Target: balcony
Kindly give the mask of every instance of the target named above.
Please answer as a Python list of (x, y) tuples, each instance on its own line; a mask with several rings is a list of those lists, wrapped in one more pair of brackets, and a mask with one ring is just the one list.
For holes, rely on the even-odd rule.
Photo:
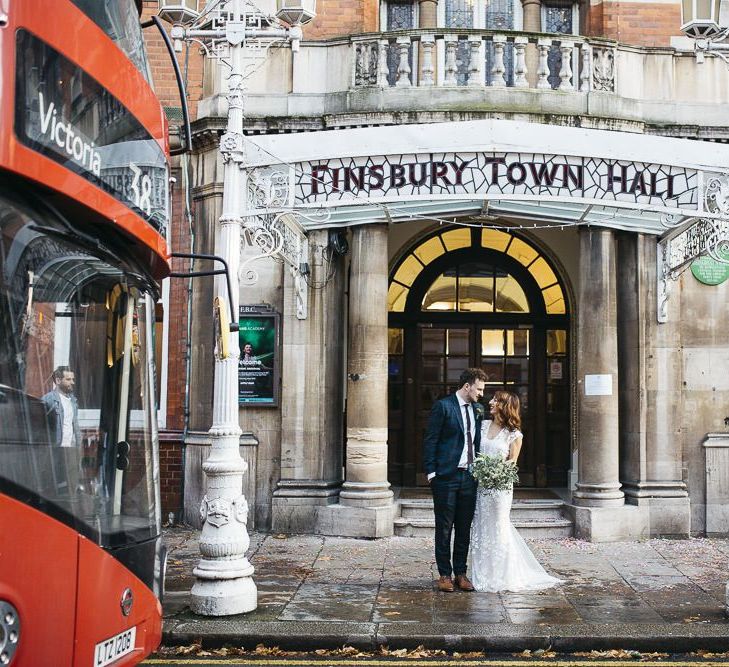
[[(253, 63), (257, 70), (249, 80), (247, 112), (250, 127), (261, 131), (307, 129), (400, 122), (421, 122), (494, 116), (523, 118), (525, 114), (536, 121), (688, 137), (729, 137), (729, 67), (717, 57), (707, 57), (705, 63), (697, 63), (693, 53), (666, 47), (637, 47), (599, 38), (505, 31), (469, 30), (412, 30), (354, 35), (344, 38), (302, 43), (298, 52), (272, 48), (265, 62)], [(201, 116), (224, 117), (224, 96), (213, 94), (200, 105)], [(213, 77), (224, 86), (225, 76)]]

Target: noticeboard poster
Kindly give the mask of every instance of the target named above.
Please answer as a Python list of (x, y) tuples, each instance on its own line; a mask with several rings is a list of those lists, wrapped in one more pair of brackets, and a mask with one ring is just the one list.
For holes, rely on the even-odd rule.
[(278, 406), (278, 363), (279, 313), (262, 311), (253, 306), (241, 306), (239, 312), (239, 332), (240, 354), (238, 369), (238, 401), (240, 405)]

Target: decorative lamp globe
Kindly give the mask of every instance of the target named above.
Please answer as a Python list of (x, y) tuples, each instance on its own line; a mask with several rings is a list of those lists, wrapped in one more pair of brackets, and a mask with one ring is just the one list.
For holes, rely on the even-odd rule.
[(681, 29), (684, 34), (695, 39), (711, 39), (723, 32), (723, 28), (719, 25), (719, 15), (721, 0), (682, 0), (682, 22)]
[(188, 25), (198, 18), (200, 14), (197, 10), (197, 0), (159, 0), (159, 10), (158, 15), (164, 20), (172, 24)]
[(277, 17), (291, 26), (296, 26), (308, 23), (316, 16), (316, 0), (277, 0)]

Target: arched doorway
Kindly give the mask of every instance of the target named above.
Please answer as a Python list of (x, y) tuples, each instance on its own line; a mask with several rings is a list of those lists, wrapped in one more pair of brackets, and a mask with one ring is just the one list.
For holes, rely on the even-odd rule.
[(566, 486), (570, 457), (569, 315), (564, 287), (552, 263), (528, 239), (520, 234), (493, 229), (460, 227), (438, 230), (415, 243), (392, 267), (388, 292), (389, 326), (389, 427), (388, 476), (392, 485), (409, 486), (427, 485), (422, 469), (422, 437), (433, 401), (456, 390), (458, 377), (465, 367), (481, 366), (488, 374), (485, 402), (496, 389), (505, 388), (518, 393), (522, 402), (524, 444), (520, 460), (520, 483), (525, 486)]

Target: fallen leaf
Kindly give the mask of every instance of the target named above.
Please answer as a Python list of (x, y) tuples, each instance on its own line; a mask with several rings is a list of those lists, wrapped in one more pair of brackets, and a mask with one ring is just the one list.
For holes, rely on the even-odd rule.
[(201, 641), (199, 641), (190, 645), (176, 647), (175, 653), (179, 655), (189, 655), (194, 654), (201, 650)]

